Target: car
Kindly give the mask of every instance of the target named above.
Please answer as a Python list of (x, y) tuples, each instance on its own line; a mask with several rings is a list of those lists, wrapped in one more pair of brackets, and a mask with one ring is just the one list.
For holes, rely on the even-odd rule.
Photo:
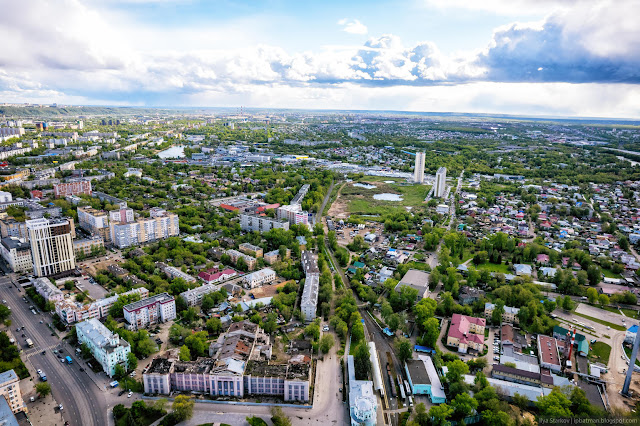
[(118, 394), (118, 396), (122, 396), (126, 391), (125, 390), (121, 390)]
[(130, 377), (135, 377), (136, 376), (136, 372), (134, 371), (130, 373)]
[(3, 304), (7, 304), (7, 301), (3, 299), (2, 302)]
[(610, 330), (610, 326), (607, 326), (607, 330)]
[(42, 370), (40, 369), (35, 370), (37, 371), (37, 374), (41, 374), (42, 372)]
[(80, 370), (79, 368), (80, 372), (84, 372), (85, 371), (84, 368), (80, 368)]
[(41, 354), (44, 355), (46, 354), (46, 351), (42, 351)]
[(65, 360), (61, 358), (60, 361), (62, 363), (66, 362), (65, 361)]
[(21, 330), (24, 330), (26, 328), (23, 326), (22, 325)]
[(496, 356), (492, 359), (495, 361), (499, 361), (501, 359), (497, 356)]
[(25, 337), (25, 333), (21, 333), (23, 334), (20, 336)]
[(60, 403), (58, 407), (59, 409), (60, 410), (62, 411), (63, 409), (63, 405), (61, 404)]
[(19, 332), (20, 330), (19, 326), (17, 329), (16, 327), (16, 332)]
[(131, 397), (133, 394), (132, 390), (131, 392), (130, 390), (127, 396), (127, 398), (131, 398)]
[(328, 326), (324, 326), (323, 329), (324, 332), (328, 332), (329, 331), (329, 327)]
[(592, 344), (596, 343), (598, 341), (595, 339), (593, 339), (589, 342)]
[(42, 324), (43, 324), (43, 320), (40, 320), (39, 323)]
[(63, 349), (59, 349), (59, 353), (63, 353), (64, 352)]

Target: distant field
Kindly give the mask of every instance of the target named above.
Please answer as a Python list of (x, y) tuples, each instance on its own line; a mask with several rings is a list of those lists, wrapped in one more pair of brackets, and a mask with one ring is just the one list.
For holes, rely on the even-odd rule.
[[(391, 178), (384, 178), (379, 180), (366, 178), (361, 179), (361, 183), (371, 183), (377, 186), (371, 189), (358, 187), (354, 187), (353, 184), (347, 184), (341, 191), (340, 198), (348, 202), (348, 210), (350, 214), (367, 215), (382, 215), (400, 211), (407, 212), (406, 207), (410, 207), (414, 210), (425, 208), (423, 202), (432, 187), (425, 185), (402, 185), (395, 183), (391, 184), (383, 183), (384, 180), (395, 180)], [(374, 200), (373, 195), (385, 193), (397, 194), (402, 196), (402, 201), (394, 201)]]
[(500, 264), (486, 263), (477, 266), (475, 267), (479, 270), (483, 270), (481, 269), (487, 270), (491, 272), (501, 273), (505, 274), (509, 273), (509, 267), (505, 264)]

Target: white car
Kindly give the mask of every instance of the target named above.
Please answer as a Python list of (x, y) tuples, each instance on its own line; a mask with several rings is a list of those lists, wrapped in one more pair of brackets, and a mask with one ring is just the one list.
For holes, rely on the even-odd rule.
[(131, 398), (133, 394), (132, 391), (130, 391), (127, 396), (127, 398)]
[(329, 331), (329, 327), (328, 326), (324, 326), (326, 327), (323, 327), (323, 331), (325, 332)]
[(38, 369), (37, 370), (37, 374), (41, 374), (42, 372), (42, 370)]
[(60, 410), (62, 411), (63, 409), (63, 405), (61, 404), (60, 403), (58, 407), (59, 409)]

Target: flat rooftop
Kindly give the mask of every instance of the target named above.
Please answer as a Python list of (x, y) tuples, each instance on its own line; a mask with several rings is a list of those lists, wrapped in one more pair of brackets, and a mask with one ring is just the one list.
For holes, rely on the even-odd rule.
[(151, 366), (149, 368), (146, 372), (148, 374), (168, 374), (171, 367), (173, 363), (166, 358), (155, 358), (152, 362)]
[(165, 303), (175, 299), (167, 293), (162, 293), (157, 295), (140, 300), (127, 305), (122, 308), (125, 310), (131, 312), (142, 308), (149, 305), (157, 303)]

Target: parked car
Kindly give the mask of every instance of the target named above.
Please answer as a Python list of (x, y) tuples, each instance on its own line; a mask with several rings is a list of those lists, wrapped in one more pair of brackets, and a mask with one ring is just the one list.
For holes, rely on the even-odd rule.
[(127, 398), (129, 398), (133, 395), (132, 391), (129, 391), (128, 396), (127, 394)]

